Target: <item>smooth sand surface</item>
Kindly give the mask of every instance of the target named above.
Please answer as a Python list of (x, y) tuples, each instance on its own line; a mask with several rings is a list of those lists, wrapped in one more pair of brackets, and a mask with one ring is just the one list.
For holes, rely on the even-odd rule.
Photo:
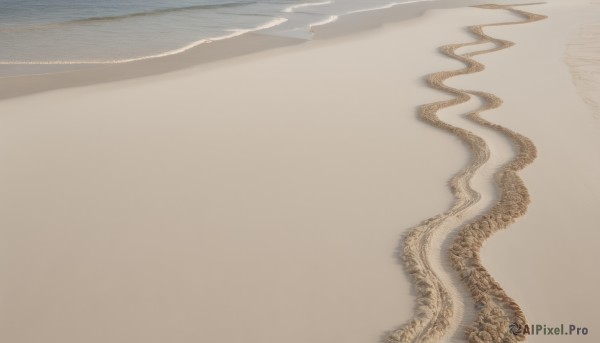
[[(438, 46), (475, 40), (463, 27), (519, 19), (500, 11), (466, 8), (429, 11), (425, 16), (352, 35), (271, 50), (155, 76), (43, 93), (0, 101), (0, 295), (0, 341), (19, 343), (166, 342), (378, 342), (385, 333), (409, 321), (415, 307), (415, 290), (395, 255), (402, 234), (423, 220), (447, 210), (453, 201), (446, 182), (470, 162), (470, 151), (457, 138), (417, 120), (416, 106), (449, 98), (425, 87), (424, 75), (462, 66), (436, 52)], [(534, 24), (485, 28), (486, 32), (517, 43), (509, 49), (475, 57), (487, 67), (482, 73), (447, 80), (453, 86), (490, 92), (504, 99), (503, 105), (484, 117), (528, 136), (538, 148), (538, 159), (521, 174), (533, 198), (527, 215), (489, 240), (482, 250), (483, 264), (523, 309), (530, 324), (576, 324), (590, 328), (588, 337), (528, 337), (533, 342), (595, 342), (594, 320), (600, 317), (599, 281), (596, 274), (600, 189), (600, 125), (574, 85), (564, 59), (567, 40), (581, 21), (599, 18), (600, 7), (583, 1), (531, 6), (527, 10), (550, 17)], [(481, 105), (473, 101), (439, 114), (441, 118), (482, 136), (495, 154), (472, 182), (483, 199), (460, 220), (468, 221), (494, 204), (497, 195), (492, 183), (494, 169), (512, 157), (511, 145), (497, 134), (468, 123), (460, 115)], [(432, 253), (442, 279), (449, 283), (457, 307), (450, 337), (460, 342), (463, 327), (475, 319), (464, 287), (444, 264), (443, 237), (433, 238)]]

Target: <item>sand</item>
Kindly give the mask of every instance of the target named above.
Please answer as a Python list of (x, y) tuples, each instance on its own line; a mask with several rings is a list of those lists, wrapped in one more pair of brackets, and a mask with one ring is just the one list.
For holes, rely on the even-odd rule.
[[(529, 23), (546, 19), (546, 17), (517, 9), (513, 6), (483, 5), (477, 8), (508, 11), (524, 20), (469, 26), (469, 31), (479, 39), (468, 43), (443, 45), (440, 50), (443, 54), (465, 64), (465, 68), (429, 74), (426, 81), (430, 87), (451, 94), (455, 99), (435, 102), (422, 106), (419, 113), (423, 120), (462, 139), (471, 148), (472, 162), (452, 179), (450, 185), (457, 202), (448, 211), (409, 232), (404, 242), (403, 259), (417, 286), (419, 306), (415, 318), (406, 327), (396, 331), (390, 337), (390, 342), (404, 342), (415, 341), (430, 342), (443, 338), (452, 321), (454, 302), (461, 300), (457, 297), (453, 299), (429, 262), (428, 254), (431, 237), (441, 228), (448, 226), (447, 220), (452, 217), (459, 218), (481, 199), (480, 194), (471, 187), (471, 180), (479, 168), (489, 160), (490, 150), (484, 139), (469, 131), (444, 122), (437, 114), (440, 110), (467, 102), (473, 95), (482, 101), (481, 107), (466, 114), (467, 118), (476, 124), (496, 131), (504, 136), (516, 147), (515, 156), (495, 173), (495, 180), (500, 193), (496, 205), (458, 230), (450, 251), (450, 261), (469, 290), (477, 309), (477, 322), (467, 327), (465, 334), (469, 342), (509, 342), (525, 339), (519, 330), (506, 331), (510, 324), (519, 327), (526, 325), (527, 321), (520, 307), (493, 278), (481, 263), (479, 252), (484, 242), (497, 231), (506, 228), (526, 212), (530, 201), (527, 189), (517, 173), (533, 162), (536, 156), (536, 148), (529, 139), (511, 130), (483, 118), (480, 113), (500, 107), (503, 101), (491, 93), (458, 89), (445, 85), (446, 80), (458, 76), (482, 72), (486, 67), (474, 59), (477, 55), (491, 53), (511, 47), (515, 43), (488, 36), (482, 28)], [(482, 45), (492, 43), (493, 47), (461, 54), (455, 52), (466, 46)]]
[[(600, 182), (597, 177), (600, 159), (596, 151), (600, 147), (599, 126), (591, 109), (583, 103), (564, 63), (566, 42), (580, 24), (597, 21), (599, 7), (585, 2), (569, 2), (527, 7), (531, 11), (549, 16), (547, 20), (538, 24), (529, 31), (511, 27), (486, 29), (490, 33), (517, 42), (516, 46), (497, 55), (486, 55), (479, 58), (488, 68), (489, 78), (473, 86), (483, 87), (506, 100), (493, 118), (495, 122), (518, 130), (534, 142), (538, 150), (537, 160), (521, 173), (531, 195), (532, 202), (526, 216), (490, 240), (483, 250), (482, 261), (504, 288), (521, 305), (530, 323), (556, 326), (562, 323), (594, 327), (593, 320), (599, 316), (600, 299), (591, 291), (598, 288), (599, 279), (594, 274), (595, 246), (598, 238), (597, 227)], [(584, 337), (558, 337), (530, 336), (528, 340), (534, 342), (547, 342), (552, 339), (562, 342), (595, 341), (594, 335)], [(521, 84), (517, 87), (492, 81), (500, 77), (518, 79)], [(518, 44), (519, 40), (527, 42), (546, 40), (545, 44)], [(512, 61), (536, 61), (535, 66)]]
[[(417, 293), (396, 254), (404, 234), (424, 220), (448, 210), (454, 202), (447, 180), (471, 163), (471, 150), (458, 138), (418, 120), (417, 106), (451, 98), (426, 87), (424, 75), (464, 67), (436, 51), (438, 46), (475, 41), (464, 26), (523, 20), (505, 11), (465, 8), (430, 11), (423, 16), (345, 35), (261, 51), (148, 76), (36, 93), (0, 101), (0, 245), (1, 305), (0, 342), (228, 342), (235, 339), (250, 342), (377, 342), (412, 319)], [(591, 106), (585, 102), (564, 59), (567, 43), (582, 22), (594, 23), (600, 8), (583, 0), (528, 6), (527, 11), (548, 16), (547, 20), (524, 25), (485, 27), (486, 34), (517, 43), (508, 49), (474, 57), (486, 70), (445, 81), (453, 87), (488, 92), (502, 99), (503, 105), (481, 116), (530, 138), (538, 150), (537, 160), (520, 173), (532, 199), (527, 215), (486, 241), (481, 253), (482, 264), (523, 311), (529, 324), (573, 324), (589, 327), (590, 335), (574, 337), (528, 336), (529, 341), (595, 342), (594, 319), (599, 317), (600, 299), (594, 294), (600, 283), (593, 268), (597, 253), (600, 194), (600, 128)], [(481, 136), (491, 151), (488, 162), (478, 170), (471, 184), (481, 199), (431, 240), (429, 258), (455, 305), (443, 341), (465, 341), (464, 328), (476, 319), (469, 293), (448, 263), (449, 237), (454, 237), (464, 224), (490, 209), (499, 199), (493, 176), (498, 167), (514, 158), (514, 149), (506, 137), (470, 122), (461, 115), (482, 105), (474, 99), (439, 113), (441, 119)]]

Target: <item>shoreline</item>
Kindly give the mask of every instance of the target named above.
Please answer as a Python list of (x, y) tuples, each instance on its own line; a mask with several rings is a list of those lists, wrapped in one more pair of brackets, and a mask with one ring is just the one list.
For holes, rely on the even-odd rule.
[[(67, 66), (75, 68), (70, 70), (35, 74), (0, 77), (0, 101), (58, 89), (79, 87), (158, 75), (261, 52), (271, 50), (309, 43), (313, 41), (336, 39), (380, 28), (386, 24), (418, 18), (429, 10), (455, 8), (478, 5), (488, 2), (483, 0), (459, 0), (443, 4), (438, 0), (399, 4), (386, 8), (371, 9), (341, 16), (323, 25), (316, 25), (310, 29), (315, 37), (310, 40), (262, 34), (258, 31), (253, 31), (231, 38), (200, 44), (176, 54), (137, 60), (129, 62), (110, 64), (71, 64)], [(58, 68), (66, 66), (50, 64)], [(503, 0), (498, 3), (511, 2), (508, 0)], [(80, 69), (73, 67), (80, 65)]]

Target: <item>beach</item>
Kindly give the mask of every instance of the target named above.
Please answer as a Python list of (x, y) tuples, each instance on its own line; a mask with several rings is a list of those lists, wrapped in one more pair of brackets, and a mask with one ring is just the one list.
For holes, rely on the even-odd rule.
[[(508, 9), (421, 4), (412, 16), (398, 7), (360, 13), (312, 29), (315, 38), (308, 41), (254, 33), (197, 47), (179, 55), (57, 73), (0, 78), (0, 282), (0, 341), (13, 343), (198, 342), (424, 342), (476, 342), (464, 332), (491, 305), (506, 311), (506, 329), (498, 337), (539, 342), (597, 342), (595, 318), (600, 318), (599, 280), (596, 271), (600, 193), (599, 53), (597, 45), (600, 4), (585, 0), (569, 0), (510, 7), (536, 15), (530, 19)], [(555, 336), (508, 332), (515, 319), (519, 325), (576, 326), (589, 333)], [(471, 287), (473, 269), (492, 277), (485, 287)], [(511, 217), (496, 226), (490, 213), (499, 208)], [(479, 25), (484, 35), (478, 36), (465, 28)], [(457, 244), (469, 249), (451, 256)], [(478, 41), (482, 44), (439, 48)], [(469, 227), (478, 238), (467, 238)], [(490, 235), (477, 242), (486, 229)]]

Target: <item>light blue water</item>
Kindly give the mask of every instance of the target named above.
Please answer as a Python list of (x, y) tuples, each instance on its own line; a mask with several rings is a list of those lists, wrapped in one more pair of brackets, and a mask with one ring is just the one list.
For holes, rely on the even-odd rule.
[(12, 65), (37, 64), (113, 63), (177, 53), (196, 45), (205, 43), (209, 40), (229, 38), (255, 29), (267, 34), (292, 36), (306, 39), (310, 38), (310, 25), (329, 21), (338, 16), (357, 11), (385, 6), (391, 3), (414, 2), (409, 0), (315, 0), (311, 1), (299, 0), (114, 0), (0, 0), (0, 68)]

